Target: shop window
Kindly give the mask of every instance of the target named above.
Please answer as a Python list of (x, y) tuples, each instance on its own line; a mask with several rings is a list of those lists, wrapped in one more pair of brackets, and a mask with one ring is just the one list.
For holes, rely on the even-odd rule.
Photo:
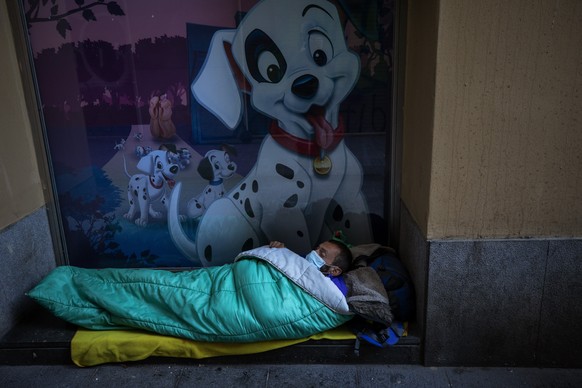
[(90, 268), (115, 267), (195, 267), (230, 263), (238, 252), (278, 239), (301, 255), (340, 229), (351, 244), (372, 243), (393, 244), (398, 194), (394, 183), (398, 168), (395, 119), (396, 81), (395, 18), (397, 5), (394, 1), (187, 1), (108, 1), (20, 0), (19, 9), (27, 39), (51, 177), (59, 228), (55, 232), (64, 252), (63, 263)]

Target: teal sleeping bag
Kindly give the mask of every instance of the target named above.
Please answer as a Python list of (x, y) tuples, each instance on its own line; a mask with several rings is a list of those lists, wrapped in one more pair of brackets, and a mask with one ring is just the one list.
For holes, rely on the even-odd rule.
[(303, 258), (286, 249), (262, 247), (240, 254), (232, 264), (180, 272), (145, 269), (85, 269), (68, 266), (58, 267), (28, 294), (32, 298), (60, 318), (88, 329), (103, 330), (135, 328), (172, 336), (204, 341), (229, 342), (250, 342), (266, 340), (301, 338), (339, 326), (352, 317), (344, 297), (334, 284)]

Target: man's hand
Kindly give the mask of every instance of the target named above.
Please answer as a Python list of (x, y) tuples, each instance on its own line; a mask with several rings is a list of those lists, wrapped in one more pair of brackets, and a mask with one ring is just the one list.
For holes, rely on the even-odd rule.
[(269, 243), (269, 247), (272, 248), (284, 248), (285, 246), (284, 244), (278, 241), (272, 241)]

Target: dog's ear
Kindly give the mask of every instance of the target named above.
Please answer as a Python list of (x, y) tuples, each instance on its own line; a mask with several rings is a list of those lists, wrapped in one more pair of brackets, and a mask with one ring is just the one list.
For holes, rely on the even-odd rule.
[(155, 163), (154, 159), (155, 159), (157, 154), (154, 152), (142, 157), (138, 163), (137, 165), (137, 169), (150, 176), (154, 175), (154, 167)]
[(165, 144), (161, 144), (158, 149), (164, 151), (169, 151), (176, 154), (178, 153), (176, 145), (171, 143), (163, 143)]
[(197, 169), (198, 173), (206, 180), (210, 180), (214, 179), (214, 173), (213, 168), (210, 162), (209, 158), (205, 157), (200, 162)]
[(243, 101), (236, 74), (232, 70), (229, 58), (230, 53), (227, 54), (225, 44), (229, 47), (235, 37), (236, 30), (219, 30), (213, 36), (206, 59), (197, 77), (191, 86), (191, 91), (198, 102), (212, 113), (230, 129), (235, 129), (238, 125), (241, 119), (243, 111)]
[(232, 146), (228, 144), (221, 144), (221, 150), (225, 152), (230, 156), (237, 156), (237, 152), (234, 146)]

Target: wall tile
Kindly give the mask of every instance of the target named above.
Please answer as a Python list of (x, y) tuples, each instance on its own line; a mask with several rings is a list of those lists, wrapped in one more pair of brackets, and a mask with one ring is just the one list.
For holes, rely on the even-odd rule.
[(535, 354), (539, 323), (539, 319), (548, 242), (536, 240), (483, 240), (477, 241), (430, 241), (425, 347), (425, 364), (430, 365), (500, 365), (511, 364), (530, 365), (535, 363)]
[(549, 240), (549, 250), (543, 297), (541, 308), (538, 353), (539, 364), (550, 365), (578, 367), (582, 367), (582, 331), (579, 326), (582, 321), (582, 239), (576, 240)]
[(0, 336), (4, 335), (33, 305), (32, 301), (24, 295), (36, 284), (55, 266), (55, 259), (46, 210), (44, 207), (1, 231), (0, 232), (0, 257), (2, 261), (2, 271), (0, 271), (0, 327)]

